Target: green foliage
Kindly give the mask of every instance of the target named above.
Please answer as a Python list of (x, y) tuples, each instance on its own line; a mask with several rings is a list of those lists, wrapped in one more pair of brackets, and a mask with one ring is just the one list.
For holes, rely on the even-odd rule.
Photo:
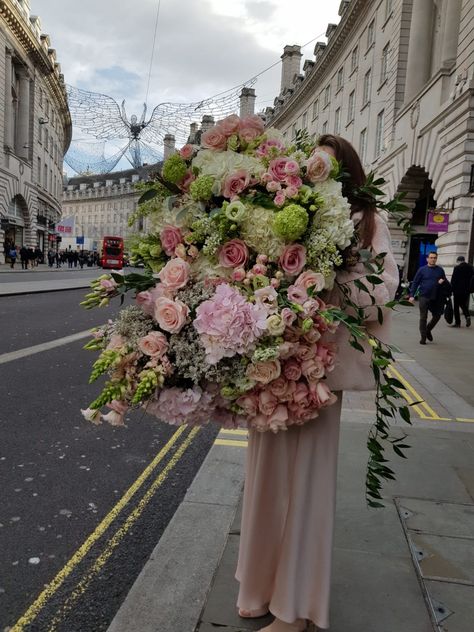
[(132, 399), (132, 404), (139, 404), (145, 399), (152, 395), (152, 394), (156, 389), (159, 383), (157, 374), (154, 370), (150, 369), (149, 370), (145, 370), (140, 373), (140, 380), (138, 386)]
[(370, 200), (377, 208), (385, 210), (390, 216), (396, 220), (398, 226), (408, 235), (413, 232), (411, 225), (411, 215), (408, 208), (402, 201), (406, 194), (404, 191), (396, 194), (393, 199), (385, 202), (385, 195), (381, 188), (386, 182), (384, 178), (376, 178), (375, 174), (372, 172), (368, 174), (365, 184), (358, 188), (356, 194), (361, 199)]
[(90, 404), (90, 408), (94, 409), (98, 409), (110, 402), (114, 400), (120, 400), (125, 396), (126, 392), (126, 385), (124, 381), (108, 381), (103, 390), (99, 396)]
[(89, 383), (93, 382), (106, 372), (109, 368), (115, 364), (120, 357), (120, 355), (117, 351), (111, 350), (104, 350), (96, 361), (93, 365), (93, 369), (89, 379)]

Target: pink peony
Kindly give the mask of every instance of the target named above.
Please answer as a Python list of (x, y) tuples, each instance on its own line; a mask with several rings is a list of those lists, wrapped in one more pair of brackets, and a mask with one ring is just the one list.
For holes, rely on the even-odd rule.
[(189, 264), (180, 258), (174, 258), (167, 262), (167, 263), (160, 272), (158, 276), (164, 287), (172, 292), (184, 287), (189, 280), (190, 268)]
[(302, 369), (299, 361), (295, 358), (290, 358), (284, 363), (283, 370), (283, 374), (287, 380), (298, 381), (302, 374)]
[(226, 149), (227, 145), (227, 140), (226, 136), (217, 125), (207, 131), (203, 133), (201, 139), (201, 143), (202, 147), (213, 150), (217, 151), (221, 151)]
[(247, 370), (247, 377), (263, 384), (267, 384), (281, 375), (281, 366), (279, 360), (269, 360), (264, 362), (257, 362), (257, 363), (248, 365)]
[(306, 162), (306, 177), (313, 184), (318, 182), (325, 181), (329, 176), (332, 170), (332, 164), (330, 156), (324, 151), (317, 149)]
[(194, 327), (201, 336), (201, 340), (205, 348), (207, 360), (210, 364), (215, 364), (224, 357), (232, 357), (237, 353), (242, 354), (252, 349), (257, 339), (265, 333), (268, 310), (262, 305), (249, 303), (239, 291), (226, 283), (221, 283), (216, 289), (214, 296), (197, 307)]
[(222, 189), (222, 195), (227, 198), (231, 200), (240, 194), (243, 190), (249, 186), (250, 182), (250, 174), (246, 170), (242, 169), (227, 176), (224, 181)]
[(189, 313), (189, 308), (182, 302), (178, 300), (174, 301), (165, 297), (156, 299), (155, 306), (154, 316), (161, 329), (170, 333), (178, 333), (185, 324)]
[(220, 249), (218, 254), (219, 258), (219, 262), (223, 267), (240, 268), (244, 267), (248, 260), (249, 252), (246, 243), (239, 239), (233, 239), (223, 245)]
[(178, 244), (182, 243), (182, 234), (179, 228), (174, 226), (168, 225), (163, 228), (160, 232), (160, 238), (162, 246), (167, 256), (173, 256), (175, 249)]
[[(163, 389), (160, 393), (158, 399), (147, 405), (147, 412), (154, 414), (167, 423), (174, 425), (181, 425), (187, 423), (192, 423), (196, 424), (198, 414), (200, 414), (200, 418), (201, 423), (206, 423), (212, 408), (211, 404), (213, 397), (203, 392), (198, 386), (191, 389), (181, 389), (177, 387)], [(204, 419), (201, 417), (204, 411)], [(207, 406), (210, 410), (205, 410)]]
[(257, 115), (251, 115), (240, 120), (239, 129), (239, 135), (242, 140), (246, 142), (252, 142), (256, 138), (262, 134), (264, 130), (264, 123), (262, 119)]
[(237, 133), (239, 128), (240, 123), (240, 119), (236, 114), (230, 115), (221, 120), (217, 124), (217, 126), (224, 135), (228, 137), (232, 135)]
[(295, 284), (298, 287), (304, 288), (306, 290), (313, 288), (315, 292), (319, 292), (323, 290), (325, 281), (324, 276), (320, 273), (315, 272), (308, 270), (304, 272), (296, 279)]
[(279, 260), (279, 263), (284, 272), (289, 276), (296, 276), (302, 271), (306, 263), (306, 248), (300, 244), (292, 244), (287, 246), (286, 246)]
[(189, 144), (184, 145), (179, 151), (180, 156), (185, 160), (189, 160), (193, 155), (194, 151), (194, 147), (192, 144), (188, 143)]
[(166, 352), (168, 348), (168, 344), (166, 336), (160, 332), (156, 331), (152, 331), (138, 341), (138, 346), (143, 353), (148, 356), (161, 358)]

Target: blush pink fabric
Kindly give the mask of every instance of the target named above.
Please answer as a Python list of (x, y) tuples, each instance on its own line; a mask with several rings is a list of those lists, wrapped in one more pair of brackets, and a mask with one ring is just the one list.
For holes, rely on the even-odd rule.
[[(308, 619), (324, 630), (329, 627), (329, 606), (338, 445), (342, 394), (341, 390), (370, 390), (373, 386), (369, 351), (363, 354), (351, 348), (343, 326), (336, 333), (339, 350), (336, 368), (330, 375), (327, 383), (338, 396), (337, 403), (321, 411), (318, 418), (300, 427), (292, 426), (285, 432), (277, 433), (250, 431), (248, 448), (239, 558), (236, 577), (240, 583), (238, 607), (247, 610), (256, 610), (266, 606), (280, 620), (291, 623), (297, 619)], [(384, 216), (381, 212), (377, 217), (372, 249), (377, 253), (386, 252), (384, 283), (376, 287), (376, 301), (383, 304), (392, 299), (398, 285), (398, 270), (391, 251), (390, 233)], [(358, 291), (352, 281), (367, 274), (363, 266), (356, 266), (350, 270), (338, 272), (338, 282), (349, 282), (353, 299), (361, 306), (368, 307), (367, 295)], [(367, 329), (388, 343), (391, 314), (384, 310), (384, 324), (378, 325), (376, 310), (367, 310), (370, 318)], [(339, 305), (340, 298), (336, 289), (327, 300)]]

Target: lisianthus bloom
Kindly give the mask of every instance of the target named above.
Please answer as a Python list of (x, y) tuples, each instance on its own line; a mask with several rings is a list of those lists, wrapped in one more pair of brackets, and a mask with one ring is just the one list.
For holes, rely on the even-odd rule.
[(129, 407), (126, 401), (117, 400), (113, 400), (106, 405), (111, 409), (109, 413), (100, 415), (104, 421), (107, 421), (110, 425), (117, 426), (125, 426), (124, 420), (124, 416)]

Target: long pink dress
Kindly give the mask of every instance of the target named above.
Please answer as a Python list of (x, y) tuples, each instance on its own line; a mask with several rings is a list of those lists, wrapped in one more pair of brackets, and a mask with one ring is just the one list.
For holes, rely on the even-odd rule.
[[(331, 386), (338, 396), (337, 403), (321, 411), (318, 418), (302, 426), (291, 426), (288, 431), (277, 433), (250, 431), (249, 435), (239, 557), (236, 577), (240, 583), (237, 607), (246, 610), (256, 610), (266, 606), (278, 619), (290, 623), (298, 619), (307, 619), (324, 629), (329, 627), (329, 607), (338, 448), (342, 393), (339, 389), (367, 390), (373, 387), (366, 353), (362, 354), (348, 345), (348, 336), (340, 326), (338, 335), (340, 369), (336, 368)], [(377, 286), (377, 303), (382, 304), (393, 298), (398, 282), (398, 270), (394, 259), (390, 252), (390, 234), (383, 216), (378, 215), (372, 247), (376, 253), (388, 252), (385, 262), (384, 284)], [(381, 327), (374, 321), (369, 326), (377, 336), (387, 340), (389, 317)], [(363, 276), (366, 272), (355, 268), (349, 273), (343, 273), (344, 281)]]

